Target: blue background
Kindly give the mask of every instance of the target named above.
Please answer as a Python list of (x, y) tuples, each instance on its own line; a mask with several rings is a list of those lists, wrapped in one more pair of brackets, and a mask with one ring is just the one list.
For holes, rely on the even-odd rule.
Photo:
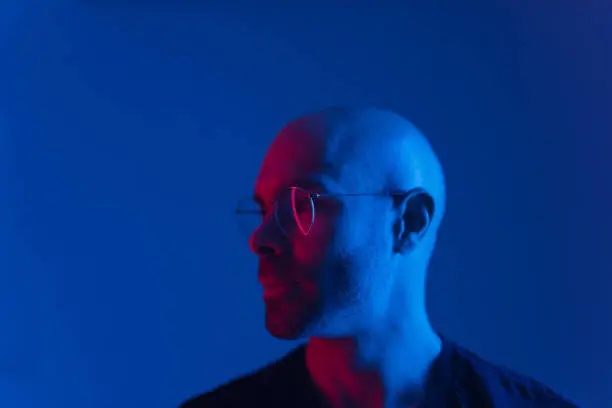
[(473, 2), (471, 7), (438, 2), (379, 3), (296, 6), (220, 2), (72, 1), (4, 0), (0, 7), (0, 405), (4, 407), (174, 407), (182, 400), (278, 357), (296, 344), (275, 341), (265, 333), (255, 260), (236, 228), (232, 212), (237, 199), (249, 194), (266, 147), (283, 124), (303, 112), (338, 103), (370, 104), (390, 108), (410, 118), (431, 139), (448, 173), (449, 209), (431, 271), (429, 308), (436, 327), (486, 358), (529, 374), (593, 408), (608, 408), (612, 397), (612, 258), (609, 246), (612, 223), (611, 140), (612, 76), (610, 7), (590, 2), (556, 2), (543, 6), (510, 2)]

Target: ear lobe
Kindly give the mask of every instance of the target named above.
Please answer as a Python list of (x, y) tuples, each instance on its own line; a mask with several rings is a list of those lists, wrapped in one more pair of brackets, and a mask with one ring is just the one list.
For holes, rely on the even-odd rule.
[(400, 238), (397, 242), (396, 248), (396, 252), (401, 253), (409, 253), (418, 243), (420, 239), (419, 234), (415, 233), (411, 233), (406, 236)]

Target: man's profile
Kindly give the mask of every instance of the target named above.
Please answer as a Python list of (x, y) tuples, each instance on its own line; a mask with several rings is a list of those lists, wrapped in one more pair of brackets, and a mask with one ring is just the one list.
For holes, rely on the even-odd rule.
[(264, 289), (265, 322), (268, 332), (278, 339), (308, 339), (307, 343), (271, 365), (184, 402), (183, 408), (214, 407), (320, 407), (397, 408), (576, 407), (572, 403), (540, 383), (485, 361), (437, 333), (430, 324), (425, 301), (427, 270), (446, 205), (445, 182), (442, 167), (428, 141), (411, 123), (393, 112), (374, 108), (333, 107), (298, 118), (282, 129), (268, 150), (256, 181), (254, 206), (239, 206), (240, 217), (256, 217), (258, 223), (250, 238), (251, 249), (259, 258), (259, 280)]

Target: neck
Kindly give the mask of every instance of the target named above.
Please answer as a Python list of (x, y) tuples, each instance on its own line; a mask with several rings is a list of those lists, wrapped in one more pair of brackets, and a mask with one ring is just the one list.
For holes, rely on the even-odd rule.
[(366, 334), (359, 334), (352, 337), (331, 339), (327, 338), (310, 338), (306, 351), (306, 363), (311, 376), (316, 384), (334, 408), (347, 406), (373, 408), (409, 407), (418, 405), (422, 399), (430, 367), (441, 351), (441, 340), (432, 328), (423, 312), (421, 319), (404, 320), (401, 324), (387, 324), (368, 330)]

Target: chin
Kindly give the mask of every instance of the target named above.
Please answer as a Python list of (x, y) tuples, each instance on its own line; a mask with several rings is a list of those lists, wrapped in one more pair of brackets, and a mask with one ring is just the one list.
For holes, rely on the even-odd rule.
[(298, 330), (294, 330), (288, 329), (284, 327), (278, 328), (280, 327), (274, 327), (266, 326), (266, 329), (270, 335), (279, 340), (286, 340), (291, 341), (304, 339), (308, 337), (304, 332)]
[(266, 320), (266, 329), (270, 335), (280, 340), (297, 340), (304, 339), (309, 337), (310, 331), (303, 325), (296, 322), (278, 321), (272, 321), (268, 317)]
[(290, 299), (283, 296), (267, 296), (265, 299), (265, 326), (267, 331), (275, 338), (285, 340), (295, 340), (304, 339), (310, 337), (318, 319), (318, 311), (317, 302), (303, 298), (296, 298)]
[(301, 310), (286, 310), (266, 310), (265, 328), (275, 338), (283, 340), (295, 340), (304, 339), (310, 337), (314, 326), (313, 322), (317, 320), (312, 315)]

